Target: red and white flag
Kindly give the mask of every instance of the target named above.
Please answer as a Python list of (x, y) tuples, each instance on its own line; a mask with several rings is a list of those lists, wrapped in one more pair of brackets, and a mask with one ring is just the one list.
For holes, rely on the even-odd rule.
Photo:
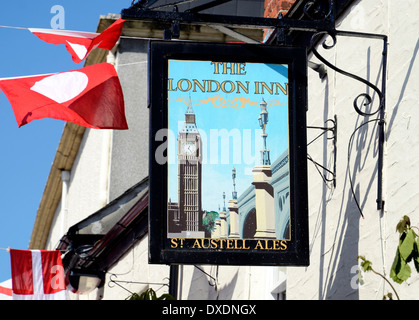
[(101, 33), (100, 34), (96, 33), (73, 31), (50, 29), (29, 28), (30, 31), (40, 39), (48, 43), (57, 45), (60, 44), (64, 44), (67, 50), (71, 55), (74, 62), (79, 63), (86, 58), (91, 51), (96, 48), (100, 48), (110, 50), (114, 47), (120, 36), (123, 28), (124, 19), (119, 19)]
[(126, 120), (123, 94), (119, 79), (114, 66), (108, 63), (100, 63), (76, 70), (47, 75), (0, 79), (0, 88), (6, 95), (13, 109), (17, 122), (20, 127), (34, 120), (45, 118), (52, 118), (75, 123), (86, 127), (98, 129), (129, 129)]
[(13, 299), (16, 300), (63, 300), (68, 299), (68, 295), (65, 283), (65, 276), (60, 251), (32, 250), (22, 250), (10, 249), (12, 281)]
[(10, 279), (1, 283), (0, 284), (0, 300), (12, 300), (12, 280)]

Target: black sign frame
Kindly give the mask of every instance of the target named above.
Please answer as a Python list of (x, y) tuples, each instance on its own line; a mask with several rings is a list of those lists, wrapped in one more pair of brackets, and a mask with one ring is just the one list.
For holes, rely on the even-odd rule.
[[(286, 47), (252, 44), (234, 44), (152, 40), (149, 45), (149, 99), (150, 115), (149, 162), (149, 263), (166, 264), (248, 265), (295, 266), (309, 266), (308, 219), (306, 125), (307, 97), (307, 55), (306, 48)], [(164, 135), (164, 130), (169, 130), (168, 100), (169, 80), (169, 60), (194, 61), (211, 61), (243, 64), (247, 63), (276, 64), (286, 65), (288, 69), (288, 111), (289, 147), (288, 152), (289, 174), (289, 203), (290, 209), (289, 236), (286, 240), (276, 239), (236, 239), (204, 240), (197, 238), (168, 237), (168, 163), (157, 159), (157, 153), (165, 149), (164, 156), (169, 159), (167, 144), (169, 135)]]

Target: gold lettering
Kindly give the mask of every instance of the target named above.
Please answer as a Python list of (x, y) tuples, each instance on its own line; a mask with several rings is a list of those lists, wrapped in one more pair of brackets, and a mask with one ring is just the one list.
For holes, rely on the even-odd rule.
[(287, 241), (283, 240), (281, 242), (282, 250), (286, 250), (287, 248)]
[(201, 249), (201, 247), (199, 243), (198, 239), (196, 239), (192, 247), (192, 248), (196, 248), (197, 247)]
[[(270, 94), (272, 95), (273, 94), (273, 90), (272, 86), (270, 87), (268, 87), (268, 86), (265, 82), (261, 82), (262, 86), (262, 94), (264, 94), (264, 92), (263, 88), (265, 88), (269, 93)], [(271, 83), (271, 85), (274, 84), (272, 83)]]
[(245, 69), (246, 63), (238, 63), (237, 66), (237, 74), (240, 75), (245, 75), (246, 73)]
[[(218, 92), (220, 89), (220, 83), (218, 81), (214, 80), (208, 80), (207, 84), (208, 88), (207, 87), (208, 92)], [(216, 88), (214, 91), (212, 87), (213, 82), (216, 86)]]
[(168, 91), (177, 91), (177, 88), (173, 89), (173, 79), (168, 79)]
[(200, 84), (198, 80), (194, 79), (193, 78), (194, 88), (193, 92), (196, 92), (196, 87), (198, 86), (201, 91), (204, 92), (205, 92), (205, 88), (206, 80), (203, 80), (203, 86), (201, 83)]
[(222, 74), (227, 74), (236, 75), (234, 74), (241, 75), (245, 75), (246, 73), (245, 69), (246, 63), (241, 63), (221, 62), (211, 62), (210, 64), (214, 66), (214, 74), (220, 74), (220, 64), (222, 67)]
[[(230, 93), (234, 91), (235, 89), (235, 84), (231, 81), (230, 81), (226, 80), (228, 81), (223, 81), (221, 84), (221, 88), (223, 92), (228, 93)], [(230, 90), (226, 90), (226, 83), (229, 83), (230, 85)]]
[(245, 85), (241, 82), (239, 81), (235, 82), (237, 83), (237, 93), (240, 93), (239, 87), (241, 87), (247, 95), (249, 92), (249, 81), (246, 81), (246, 86), (243, 86)]
[[(177, 88), (180, 88), (178, 89), (184, 92), (191, 90), (192, 86), (192, 82), (191, 84), (190, 80), (186, 79), (180, 79), (177, 84)], [(186, 89), (182, 88), (182, 83), (183, 83), (185, 82), (187, 83), (187, 87)]]
[(234, 69), (235, 63), (231, 63), (225, 62), (223, 64), (223, 74), (227, 74), (227, 70), (229, 69), (230, 70), (230, 74), (235, 74), (235, 70)]
[(216, 249), (218, 247), (217, 240), (218, 239), (211, 239), (211, 249)]
[(282, 94), (287, 95), (288, 91), (288, 83), (285, 84), (286, 88), (286, 89), (282, 87), (283, 86), (279, 83), (275, 83), (276, 87), (276, 93), (274, 94), (278, 95), (279, 94), (278, 89), (279, 89), (284, 93)]
[[(210, 248), (210, 243), (209, 239), (204, 239), (206, 238), (202, 239), (201, 238), (201, 242), (202, 248), (206, 249)], [(208, 240), (208, 245), (206, 246), (204, 246), (204, 241), (207, 240)]]
[(171, 240), (171, 248), (177, 248), (178, 245), (176, 240), (177, 239), (173, 238)]
[(268, 242), (270, 240), (264, 240), (265, 242), (265, 249), (267, 250), (271, 250), (272, 248), (273, 247), (269, 247)]
[(256, 81), (255, 82), (255, 94), (260, 94), (259, 90), (259, 86), (260, 82)]
[(233, 239), (228, 239), (227, 242), (227, 247), (225, 248), (230, 249), (237, 249), (237, 247), (232, 244), (234, 243)]
[(219, 64), (221, 64), (221, 62), (211, 62), (211, 65), (214, 65), (214, 74), (219, 74)]
[(265, 91), (272, 95), (273, 94), (278, 95), (282, 92), (285, 95), (289, 94), (288, 93), (288, 84), (285, 84), (285, 88), (279, 83), (275, 82), (271, 82), (270, 85), (264, 82), (255, 81), (255, 94), (265, 94)]
[(260, 248), (258, 249), (264, 249), (262, 244), (261, 241), (262, 240), (258, 240), (256, 245), (255, 248), (256, 249)]

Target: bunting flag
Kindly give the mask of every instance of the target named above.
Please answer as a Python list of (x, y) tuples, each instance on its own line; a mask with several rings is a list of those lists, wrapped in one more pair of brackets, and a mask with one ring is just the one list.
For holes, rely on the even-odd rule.
[(123, 28), (124, 19), (119, 19), (101, 33), (94, 33), (53, 29), (47, 29), (29, 28), (29, 30), (40, 39), (48, 43), (57, 45), (60, 44), (64, 44), (67, 50), (71, 55), (74, 62), (79, 63), (84, 60), (91, 51), (96, 48), (100, 48), (110, 50), (114, 47), (120, 36)]
[(22, 250), (10, 249), (12, 281), (13, 300), (63, 300), (68, 299), (68, 295), (65, 283), (65, 276), (60, 251), (32, 250)]
[(12, 283), (11, 279), (8, 280), (1, 283), (0, 284), (0, 300), (12, 300)]
[(107, 63), (100, 63), (76, 70), (47, 75), (0, 79), (0, 89), (4, 92), (12, 106), (19, 127), (20, 127), (34, 120), (45, 118), (52, 118), (75, 123), (86, 127), (98, 129), (117, 129), (124, 130), (128, 128), (125, 116), (123, 92), (114, 65)]

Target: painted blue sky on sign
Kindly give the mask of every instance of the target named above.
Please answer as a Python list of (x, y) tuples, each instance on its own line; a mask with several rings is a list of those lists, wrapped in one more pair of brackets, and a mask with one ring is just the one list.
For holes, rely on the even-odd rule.
[[(173, 202), (177, 202), (177, 191), (178, 187), (176, 149), (178, 131), (183, 127), (185, 112), (189, 103), (193, 106), (196, 117), (196, 123), (203, 141), (202, 196), (204, 210), (218, 210), (218, 206), (223, 207), (222, 193), (226, 192), (226, 204), (231, 197), (233, 189), (231, 176), (233, 167), (237, 169), (236, 188), (239, 195), (250, 186), (252, 179), (251, 171), (254, 166), (260, 164), (260, 153), (263, 143), (258, 118), (261, 111), (260, 104), (264, 99), (268, 105), (269, 121), (266, 128), (267, 138), (267, 146), (270, 151), (271, 164), (288, 148), (288, 97), (281, 89), (287, 91), (288, 74), (286, 65), (254, 63), (248, 63), (238, 66), (229, 64), (225, 70), (220, 63), (217, 70), (216, 65), (210, 61), (191, 61), (169, 60), (169, 130), (169, 196)], [(195, 78), (201, 86), (193, 82)], [(230, 74), (233, 67), (234, 74)], [(281, 86), (274, 86), (277, 82)], [(262, 87), (264, 82), (267, 87)], [(267, 88), (271, 88), (271, 94)]]

